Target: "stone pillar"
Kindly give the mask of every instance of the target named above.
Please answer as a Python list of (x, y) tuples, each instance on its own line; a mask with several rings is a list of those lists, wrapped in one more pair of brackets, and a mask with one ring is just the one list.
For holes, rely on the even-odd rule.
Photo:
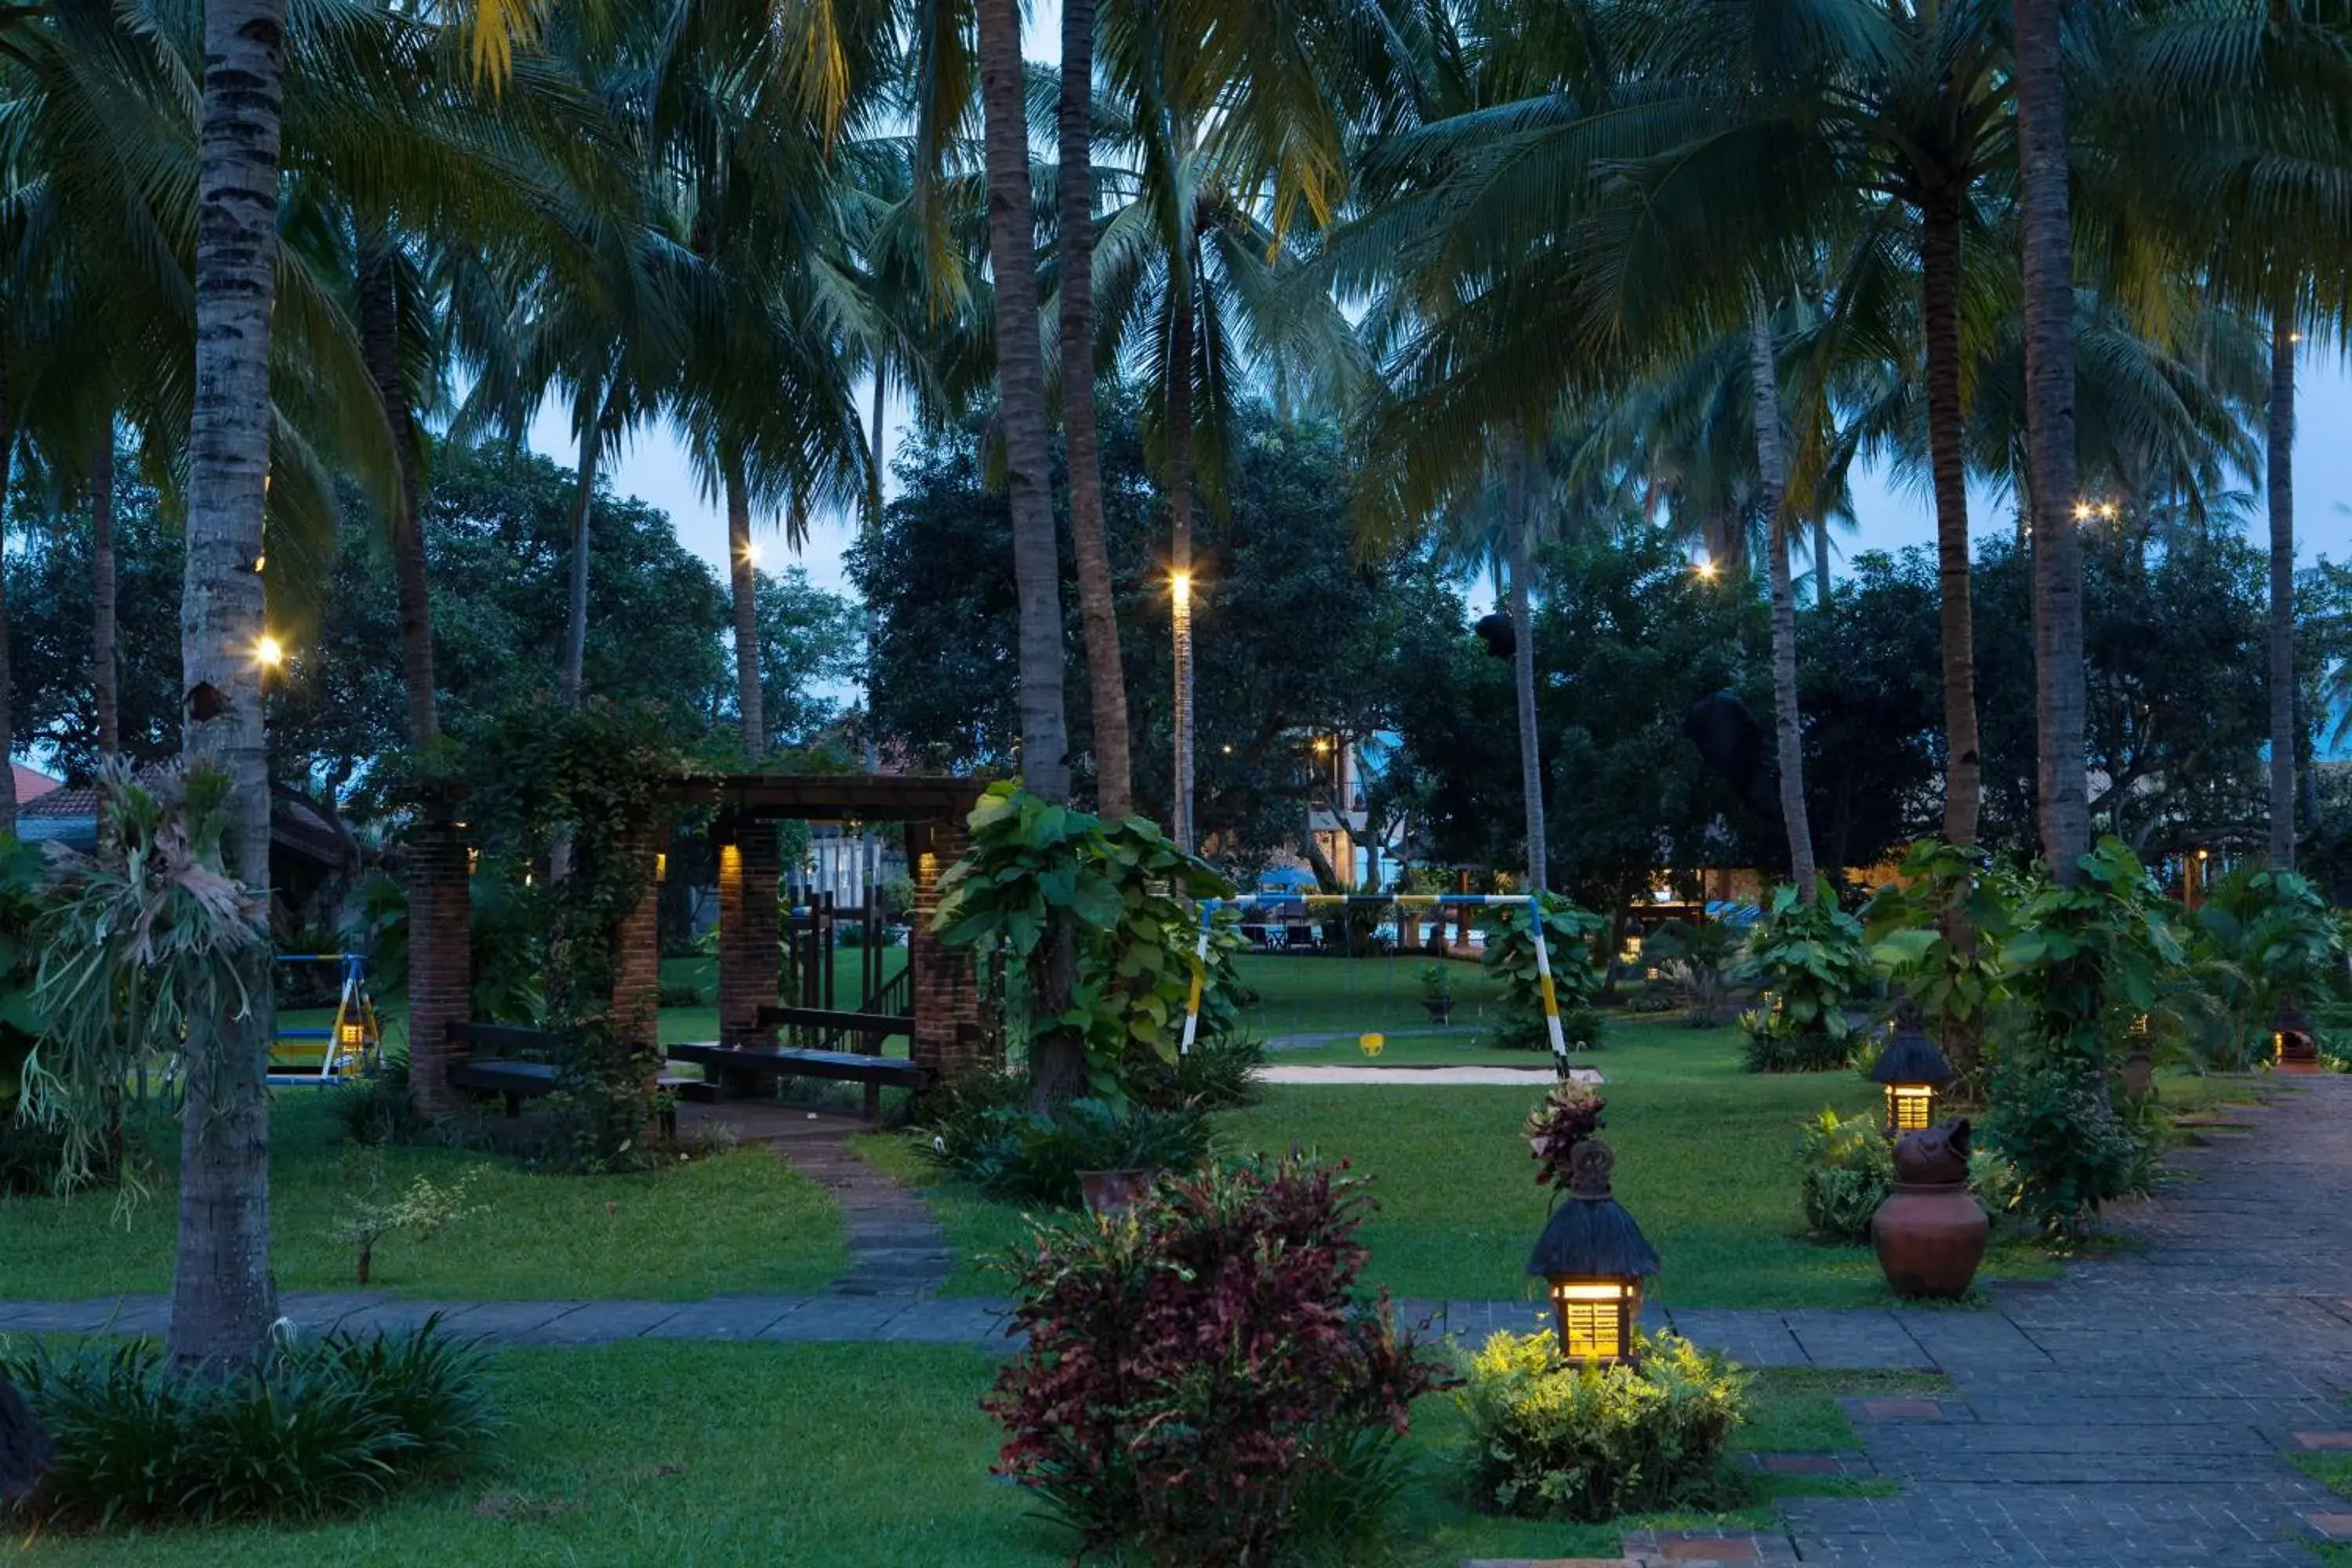
[(658, 1044), (658, 1003), (660, 974), (658, 841), (650, 830), (631, 840), (622, 852), (640, 860), (645, 882), (635, 906), (623, 921), (616, 934), (616, 964), (611, 1012), (614, 1038), (636, 1046), (653, 1047)]
[(908, 855), (915, 892), (908, 956), (912, 1013), (910, 1056), (914, 1061), (931, 1069), (941, 1081), (954, 1081), (980, 1066), (978, 991), (971, 955), (944, 949), (930, 926), (939, 901), (938, 879), (969, 847), (961, 826), (949, 824), (913, 824), (908, 828)]
[(754, 822), (720, 829), (719, 840), (719, 1000), (721, 1044), (740, 1047), (763, 1043), (756, 1024), (759, 1009), (776, 1004), (780, 966), (778, 902), (780, 862), (773, 823)]
[(447, 1026), (469, 1020), (471, 976), (469, 854), (454, 822), (446, 819), (423, 822), (407, 844), (404, 868), (408, 900), (409, 957), (406, 992), (411, 1104), (431, 1116), (460, 1110), (463, 1098), (449, 1087), (446, 1074), (453, 1054), (446, 1037)]

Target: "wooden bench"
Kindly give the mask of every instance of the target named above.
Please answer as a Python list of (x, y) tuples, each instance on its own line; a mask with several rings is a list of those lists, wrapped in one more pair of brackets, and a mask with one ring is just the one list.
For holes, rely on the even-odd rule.
[[(562, 1068), (559, 1059), (531, 1059), (533, 1056), (560, 1058), (577, 1045), (572, 1036), (520, 1026), (454, 1022), (447, 1026), (446, 1037), (451, 1047), (467, 1053), (448, 1061), (445, 1078), (453, 1087), (501, 1097), (507, 1117), (520, 1117), (523, 1100), (553, 1093), (561, 1085)], [(686, 1081), (665, 1074), (656, 1079), (656, 1089), (676, 1089)], [(664, 1132), (675, 1134), (675, 1111), (662, 1113)], [(476, 1056), (475, 1051), (526, 1053), (513, 1056)]]
[(891, 1086), (918, 1091), (929, 1086), (932, 1076), (929, 1069), (907, 1058), (830, 1050), (730, 1047), (713, 1044), (680, 1044), (667, 1047), (669, 1059), (702, 1068), (714, 1089), (729, 1093), (749, 1092), (787, 1078), (807, 1078), (865, 1083), (871, 1090)]

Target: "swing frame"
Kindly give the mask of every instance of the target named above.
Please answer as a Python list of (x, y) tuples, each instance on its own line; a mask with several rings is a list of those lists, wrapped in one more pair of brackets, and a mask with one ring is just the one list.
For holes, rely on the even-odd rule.
[[(1317, 894), (1255, 894), (1202, 900), (1188, 1005), (1180, 1047), (1180, 1057), (1188, 1057), (1195, 1045), (1213, 920), (1219, 910), (1295, 906), (1307, 908), (1364, 904), (1427, 907), (1449, 905), (1482, 908), (1535, 905), (1535, 896), (1463, 893)], [(1531, 917), (1540, 994), (1549, 1039), (1558, 1074), (1564, 1082), (1571, 1077), (1571, 1060), (1566, 1044), (1542, 921)]]
[[(265, 1080), (273, 1087), (320, 1087), (374, 1075), (381, 1062), (381, 1029), (366, 984), (366, 959), (361, 953), (297, 953), (273, 955), (274, 964), (339, 965), (341, 976), (334, 1021), (326, 1030), (280, 1029), (273, 1036)], [(277, 1047), (313, 1044), (323, 1044), (317, 1067), (282, 1058)]]

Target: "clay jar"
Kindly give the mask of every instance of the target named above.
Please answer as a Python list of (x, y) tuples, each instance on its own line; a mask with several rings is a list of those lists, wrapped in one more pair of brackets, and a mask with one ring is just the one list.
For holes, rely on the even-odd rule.
[(1969, 1124), (1962, 1118), (1905, 1137), (1895, 1151), (1896, 1179), (1893, 1194), (1874, 1214), (1871, 1229), (1874, 1250), (1889, 1286), (1900, 1296), (1957, 1298), (1966, 1293), (1983, 1258), (1990, 1236), (1990, 1221), (1966, 1188)]

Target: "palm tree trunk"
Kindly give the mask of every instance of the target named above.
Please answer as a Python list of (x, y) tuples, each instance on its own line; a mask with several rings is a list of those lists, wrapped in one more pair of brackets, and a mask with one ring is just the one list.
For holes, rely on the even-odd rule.
[[(182, 619), (184, 749), (189, 766), (225, 772), (232, 787), (223, 847), (228, 870), (257, 889), (269, 886), (270, 798), (260, 668), (252, 652), (266, 623), (260, 559), (270, 450), (269, 342), (278, 254), (277, 223), (286, 0), (206, 0), (195, 259), (196, 353)], [(268, 964), (252, 965), (248, 1007), (194, 1028), (184, 1084), (181, 1184), (168, 1352), (181, 1364), (248, 1363), (263, 1352), (277, 1308), (269, 1261), (268, 1101), (263, 1076), (275, 1015)]]
[(1775, 358), (1769, 311), (1759, 292), (1752, 302), (1751, 376), (1762, 507), (1766, 510), (1768, 564), (1770, 584), (1772, 662), (1780, 801), (1790, 848), (1792, 879), (1805, 903), (1817, 900), (1817, 875), (1804, 796), (1801, 719), (1798, 701), (1795, 603), (1784, 492), (1786, 482)]
[[(1192, 359), (1194, 325), (1188, 291), (1171, 278), (1170, 339), (1164, 385), (1167, 480), (1171, 510), (1171, 580), (1183, 583), (1189, 598), (1192, 568)], [(1179, 840), (1188, 850), (1193, 847), (1192, 724), (1192, 674), (1188, 657), (1178, 668), (1177, 722), (1174, 737), (1173, 809)]]
[[(887, 393), (887, 372), (877, 354), (872, 396), (866, 520), (869, 537), (879, 534), (883, 511), (883, 431)], [(869, 774), (880, 772), (879, 734), (875, 708), (874, 662), (881, 627), (876, 602), (869, 595), (866, 603), (866, 716), (862, 749), (863, 763)], [(879, 838), (869, 827), (861, 835), (868, 910), (879, 909)]]
[(436, 679), (426, 562), (420, 520), (421, 499), (413, 416), (402, 374), (394, 258), (389, 237), (378, 233), (365, 243), (360, 263), (359, 310), (362, 352), (383, 405), (395, 455), (401, 494), (396, 514), (388, 519), (403, 655), (403, 672), (411, 745), (423, 750), (438, 739)]
[(728, 523), (730, 570), (741, 746), (747, 761), (756, 761), (767, 751), (756, 599), (757, 578), (753, 562), (748, 488), (740, 455), (724, 458), (723, 484)]
[(590, 565), (590, 525), (604, 432), (602, 418), (582, 435), (577, 468), (564, 657), (562, 677), (563, 695), (567, 705), (577, 709), (583, 699), (584, 685), (584, 654)]
[(2268, 412), (2266, 496), (2270, 527), (2269, 673), (2271, 721), (2270, 795), (2270, 861), (2274, 869), (2292, 869), (2295, 853), (2295, 782), (2300, 745), (2296, 731), (2294, 659), (2294, 569), (2295, 552), (2292, 457), (2295, 423), (2295, 335), (2291, 310), (2275, 311), (2272, 324), (2272, 373)]
[(2043, 856), (2054, 879), (2070, 885), (2088, 845), (2084, 678), (2080, 548), (2071, 510), (2076, 489), (2073, 308), (2068, 152), (2061, 39), (2061, 0), (2015, 0), (2016, 75), (2020, 141), (2028, 440), (2033, 510), (2033, 583), (2037, 684), (2037, 779)]
[(1957, 195), (1937, 194), (1926, 202), (1922, 215), (1922, 314), (1931, 468), (1937, 524), (1943, 700), (1948, 759), (1942, 835), (1948, 844), (1972, 844), (1977, 837), (1981, 801), (1981, 761), (1974, 675), (1969, 527), (1966, 490), (1965, 411), (1961, 395), (1959, 288), (1961, 216)]
[(110, 416), (93, 455), (92, 504), (93, 679), (97, 730), (97, 749), (101, 758), (111, 758), (120, 752), (120, 718), (117, 649), (117, 575), (113, 536), (114, 428)]
[(1544, 780), (1535, 698), (1534, 654), (1529, 595), (1531, 511), (1527, 445), (1521, 442), (1514, 456), (1508, 481), (1507, 552), (1509, 575), (1509, 612), (1515, 636), (1514, 670), (1526, 833), (1526, 873), (1529, 890), (1539, 893), (1548, 888), (1548, 848), (1543, 795)]
[[(8, 403), (5, 384), (0, 384), (0, 763), (13, 758), (13, 721), (11, 652), (5, 586), (5, 550), (7, 523), (6, 504), (12, 480), (16, 430), (13, 406)], [(17, 803), (13, 764), (0, 768), (6, 777), (0, 784), (0, 835), (13, 837), (17, 829)]]
[(1098, 811), (1106, 819), (1122, 819), (1133, 812), (1131, 741), (1112, 584), (1105, 537), (1093, 363), (1091, 279), (1094, 207), (1090, 142), (1095, 0), (1065, 0), (1062, 21), (1062, 79), (1058, 110), (1060, 293), (1059, 322), (1071, 529), (1088, 670)]
[(1831, 557), (1826, 515), (1815, 519), (1812, 529), (1814, 604), (1817, 609), (1826, 609), (1830, 605)]
[[(987, 205), (1000, 387), (1000, 418), (1004, 438), (1019, 616), (1017, 644), (1024, 776), (1027, 789), (1049, 802), (1066, 803), (1069, 786), (1058, 554), (1049, 489), (1042, 342), (1040, 337), (1020, 10), (1017, 0), (978, 0), (978, 52), (982, 97)], [(1030, 1045), (1032, 1105), (1052, 1110), (1085, 1091), (1087, 1081), (1083, 1042), (1068, 1029), (1041, 1031)], [(1063, 926), (1044, 942), (1045, 961), (1032, 976), (1032, 1018), (1051, 1018), (1066, 1009), (1074, 975), (1073, 935)]]

